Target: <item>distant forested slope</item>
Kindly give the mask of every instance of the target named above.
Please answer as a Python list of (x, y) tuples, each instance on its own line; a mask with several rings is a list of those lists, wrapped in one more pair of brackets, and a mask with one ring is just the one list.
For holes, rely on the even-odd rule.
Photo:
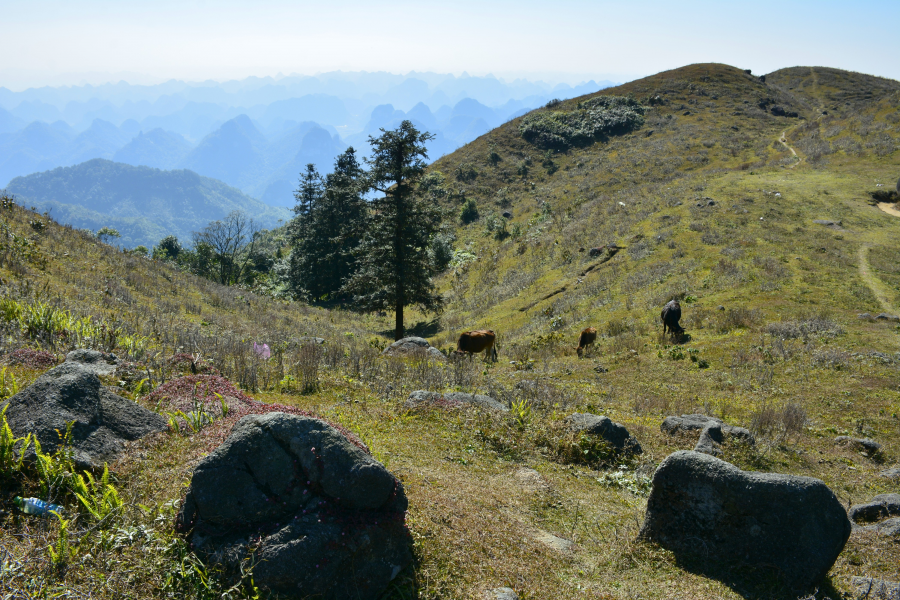
[(276, 227), (279, 220), (287, 220), (291, 215), (287, 209), (270, 207), (217, 180), (201, 176), (189, 170), (164, 171), (147, 167), (136, 167), (101, 159), (95, 159), (75, 166), (62, 168), (13, 179), (7, 189), (23, 205), (47, 211), (59, 222), (93, 230), (108, 226), (118, 229), (122, 236), (119, 242), (126, 247), (141, 245), (151, 246), (167, 235), (174, 235), (184, 242), (189, 242), (191, 233), (235, 210), (243, 210), (266, 228)]

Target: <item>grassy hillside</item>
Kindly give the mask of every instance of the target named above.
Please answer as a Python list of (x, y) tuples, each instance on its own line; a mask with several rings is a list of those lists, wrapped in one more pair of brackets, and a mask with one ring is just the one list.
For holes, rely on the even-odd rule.
[[(77, 342), (114, 348), (135, 363), (134, 371), (107, 382), (154, 409), (141, 380), (149, 367), (155, 387), (186, 371), (177, 353), (197, 353), (253, 397), (313, 411), (354, 431), (406, 486), (416, 563), (386, 595), (391, 598), (473, 598), (489, 587), (509, 586), (523, 598), (785, 598), (772, 574), (744, 569), (722, 582), (657, 547), (636, 541), (654, 468), (673, 450), (693, 448), (695, 439), (667, 436), (658, 428), (665, 415), (702, 412), (754, 430), (757, 446), (725, 445), (723, 458), (745, 469), (807, 475), (823, 479), (846, 505), (894, 490), (878, 472), (900, 461), (900, 331), (896, 323), (857, 317), (900, 310), (900, 219), (872, 205), (870, 193), (892, 187), (900, 173), (900, 83), (826, 69), (791, 68), (759, 78), (725, 65), (692, 65), (546, 108), (506, 124), (434, 164), (453, 192), (447, 204), (458, 251), (453, 267), (438, 280), (449, 306), (440, 318), (412, 313), (408, 324), (443, 348), (463, 330), (490, 327), (498, 333), (501, 362), (445, 364), (380, 357), (393, 318), (319, 309), (272, 300), (177, 273), (165, 265), (130, 257), (14, 206), (3, 207), (4, 236), (0, 264), (4, 298), (15, 300), (19, 312), (4, 308), (3, 354), (27, 345), (60, 352)], [(129, 503), (105, 538), (84, 513), (71, 525), (78, 552), (67, 569), (53, 568), (45, 547), (59, 540), (59, 528), (6, 516), (0, 535), (12, 589), (112, 597), (220, 597), (215, 578), (203, 583), (189, 553), (172, 532), (171, 501), (180, 498), (194, 462), (227, 434), (227, 419), (194, 434), (168, 433), (134, 446), (113, 469), (116, 484)], [(643, 106), (643, 124), (558, 151), (526, 142), (519, 127), (529, 117), (563, 121), (582, 115), (594, 96), (630, 96)], [(848, 594), (852, 575), (896, 578), (898, 543), (869, 533), (854, 533), (816, 597)], [(604, 414), (626, 425), (645, 448), (641, 458), (622, 462), (566, 432), (561, 419), (575, 411)], [(405, 410), (401, 402), (415, 389), (480, 391), (514, 406), (508, 415), (447, 408)], [(660, 335), (659, 310), (673, 295), (681, 298), (688, 338), (680, 347)], [(874, 438), (884, 448), (870, 457), (833, 444), (841, 434)], [(70, 320), (89, 315), (118, 332), (116, 338), (82, 335)], [(600, 330), (597, 346), (579, 361), (573, 347), (586, 325)], [(467, 199), (475, 199), (481, 218), (464, 226), (455, 217)], [(19, 364), (7, 368), (21, 387), (41, 369)], [(3, 489), (3, 499), (39, 484), (29, 476)], [(303, 352), (306, 335), (328, 340), (317, 355)], [(264, 362), (252, 352), (252, 341), (269, 343), (274, 357)], [(54, 308), (71, 311), (58, 321), (29, 317)], [(591, 258), (588, 249), (613, 243), (623, 249)], [(549, 534), (575, 543), (571, 550), (552, 545)]]
[(95, 158), (78, 165), (12, 179), (6, 191), (17, 196), (21, 204), (50, 212), (56, 221), (80, 228), (95, 230), (108, 226), (118, 229), (122, 236), (118, 242), (129, 249), (141, 244), (150, 248), (166, 235), (174, 235), (187, 243), (191, 240), (191, 232), (200, 230), (213, 220), (220, 219), (233, 210), (243, 210), (264, 227), (271, 228), (291, 218), (288, 210), (268, 206), (219, 181), (186, 170), (164, 171), (147, 167), (137, 167)]

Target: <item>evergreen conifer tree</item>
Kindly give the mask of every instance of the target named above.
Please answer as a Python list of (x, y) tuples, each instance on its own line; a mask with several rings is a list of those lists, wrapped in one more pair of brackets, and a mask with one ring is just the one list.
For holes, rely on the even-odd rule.
[(438, 311), (442, 305), (441, 297), (436, 292), (431, 278), (434, 272), (428, 253), (429, 243), (440, 222), (440, 214), (437, 207), (423, 200), (417, 193), (417, 184), (425, 170), (427, 155), (426, 142), (433, 138), (431, 134), (419, 132), (407, 119), (394, 131), (384, 131), (378, 139), (370, 136), (369, 141), (373, 148), (372, 158), (366, 161), (371, 167), (368, 176), (368, 187), (385, 195), (371, 202), (371, 209), (365, 234), (358, 248), (358, 268), (344, 289), (353, 295), (360, 308), (372, 310), (386, 309), (395, 311), (395, 340), (404, 337), (404, 306), (417, 305), (427, 311)]
[(292, 257), (296, 254), (296, 273), (299, 285), (309, 297), (315, 300), (328, 299), (333, 300), (347, 297), (341, 291), (342, 286), (355, 271), (357, 259), (354, 253), (364, 228), (367, 208), (361, 193), (360, 179), (362, 171), (352, 146), (336, 158), (334, 171), (326, 177), (324, 187), (319, 196), (312, 201), (311, 206), (302, 220), (301, 232), (294, 246)]
[(292, 249), (289, 263), (288, 278), (289, 288), (294, 295), (305, 293), (302, 261), (303, 257), (303, 247), (306, 243), (307, 231), (311, 213), (323, 194), (322, 178), (317, 171), (314, 164), (309, 163), (306, 167), (306, 171), (301, 175), (298, 189), (294, 192), (294, 196), (297, 201), (293, 209), (295, 216), (288, 225), (288, 234)]

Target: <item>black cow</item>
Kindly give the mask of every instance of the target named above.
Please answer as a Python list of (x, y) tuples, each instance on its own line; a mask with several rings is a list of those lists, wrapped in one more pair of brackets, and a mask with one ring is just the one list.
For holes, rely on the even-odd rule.
[(668, 332), (677, 335), (683, 334), (684, 330), (679, 323), (681, 316), (681, 307), (677, 300), (673, 299), (665, 305), (661, 312), (661, 318), (663, 325), (663, 330), (664, 336), (668, 328)]

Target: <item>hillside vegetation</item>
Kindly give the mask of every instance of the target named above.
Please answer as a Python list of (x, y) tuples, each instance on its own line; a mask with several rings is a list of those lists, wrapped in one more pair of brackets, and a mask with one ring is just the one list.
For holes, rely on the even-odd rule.
[[(405, 485), (416, 564), (385, 593), (388, 598), (474, 598), (489, 588), (511, 587), (523, 598), (786, 598), (775, 574), (743, 567), (721, 578), (637, 538), (654, 469), (672, 451), (692, 448), (696, 440), (660, 432), (665, 416), (699, 411), (754, 431), (757, 445), (725, 444), (723, 458), (743, 469), (806, 475), (822, 479), (848, 506), (896, 489), (877, 473), (900, 461), (900, 330), (895, 322), (858, 316), (897, 312), (900, 305), (900, 219), (873, 206), (871, 193), (892, 188), (900, 174), (900, 83), (827, 69), (789, 68), (760, 78), (725, 65), (693, 65), (543, 108), (505, 124), (431, 165), (451, 191), (446, 201), (455, 257), (437, 283), (447, 303), (443, 315), (407, 313), (409, 328), (445, 350), (463, 330), (490, 328), (497, 332), (501, 359), (497, 364), (382, 358), (393, 317), (320, 309), (216, 285), (147, 259), (129, 256), (17, 206), (4, 203), (0, 275), (3, 279), (2, 348), (16, 385), (23, 387), (45, 368), (12, 357), (25, 346), (59, 353), (76, 344), (116, 351), (134, 365), (106, 382), (152, 409), (159, 406), (147, 391), (177, 380), (193, 359), (225, 376), (254, 398), (311, 411), (352, 430)], [(126, 506), (104, 534), (82, 510), (69, 527), (75, 555), (62, 569), (45, 549), (61, 539), (60, 527), (7, 515), (0, 533), (7, 589), (24, 597), (66, 593), (103, 598), (221, 597), (225, 589), (194, 558), (172, 530), (173, 501), (180, 500), (194, 463), (223, 439), (231, 423), (225, 418), (192, 434), (186, 427), (137, 444), (110, 470)], [(835, 598), (851, 591), (850, 577), (862, 575), (896, 579), (900, 545), (883, 535), (855, 532), (816, 596)], [(645, 449), (639, 458), (623, 460), (565, 430), (563, 418), (576, 411), (606, 415), (627, 427)], [(507, 415), (454, 407), (404, 409), (401, 403), (415, 389), (483, 392), (512, 407)], [(681, 299), (687, 336), (680, 345), (661, 335), (659, 308), (672, 297)], [(581, 128), (597, 105), (629, 108), (627, 126)], [(873, 438), (883, 449), (870, 456), (833, 444), (837, 434)], [(39, 476), (26, 473), (3, 488), (3, 499), (39, 489)], [(587, 325), (599, 330), (597, 345), (579, 360), (573, 346)], [(526, 135), (537, 124), (564, 140)], [(465, 224), (457, 216), (473, 202), (478, 213)], [(264, 361), (252, 343), (268, 343), (273, 355)], [(229, 597), (254, 595), (248, 580)], [(90, 315), (93, 330), (75, 322)]]
[(120, 242), (127, 248), (143, 245), (150, 248), (169, 234), (184, 240), (190, 240), (192, 232), (200, 230), (210, 222), (224, 217), (233, 210), (248, 212), (262, 227), (272, 228), (279, 226), (279, 221), (288, 221), (289, 211), (264, 204), (221, 182), (186, 170), (164, 171), (147, 167), (137, 167), (95, 158), (82, 164), (12, 179), (6, 191), (18, 197), (20, 203), (51, 214), (57, 222), (94, 230), (107, 226), (116, 228), (122, 236)]

